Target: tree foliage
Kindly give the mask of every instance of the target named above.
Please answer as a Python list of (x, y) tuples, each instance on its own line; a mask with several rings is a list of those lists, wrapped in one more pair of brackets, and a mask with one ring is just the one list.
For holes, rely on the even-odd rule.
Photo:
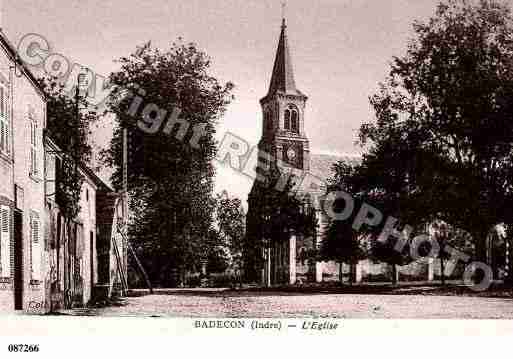
[[(353, 223), (356, 215), (356, 211), (355, 211), (345, 220), (330, 220), (320, 246), (320, 256), (322, 260), (333, 260), (339, 262), (339, 264), (346, 263), (352, 265), (357, 264), (359, 260), (365, 258), (366, 253), (364, 244), (361, 240), (366, 236), (362, 236), (353, 227)], [(341, 161), (333, 165), (334, 176), (329, 180), (330, 184), (328, 188), (328, 192), (343, 191), (350, 194), (355, 194), (354, 182), (357, 166), (343, 161)], [(340, 199), (333, 203), (333, 211), (336, 213), (343, 211), (346, 205), (345, 201)]]
[[(147, 250), (145, 255), (156, 276), (168, 277), (170, 268), (192, 269), (198, 266), (199, 257), (197, 253), (206, 253), (206, 235), (212, 228), (215, 201), (212, 195), (214, 170), (212, 162), (216, 155), (215, 126), (222, 116), (230, 100), (230, 95), (233, 85), (229, 83), (223, 85), (210, 74), (210, 58), (193, 44), (184, 44), (181, 40), (164, 51), (154, 48), (148, 43), (129, 56), (118, 60), (121, 66), (120, 70), (111, 74), (110, 79), (115, 88), (107, 103), (108, 111), (116, 117), (117, 125), (110, 147), (104, 154), (105, 162), (115, 169), (112, 179), (115, 188), (120, 189), (122, 185), (123, 129), (127, 129), (129, 134), (129, 152), (128, 181), (131, 200), (130, 207), (133, 214), (131, 230), (131, 237)], [(168, 117), (153, 131), (142, 131), (140, 126), (165, 113)], [(180, 117), (186, 123), (166, 129), (167, 120), (178, 107), (181, 112)], [(149, 118), (142, 117), (147, 106), (152, 106), (155, 110), (148, 113)], [(200, 132), (200, 138), (193, 137)], [(200, 128), (204, 130), (195, 133)]]
[(216, 219), (219, 229), (220, 234), (224, 240), (230, 256), (233, 270), (240, 272), (243, 267), (243, 255), (245, 235), (245, 214), (240, 199), (236, 198), (230, 198), (226, 192), (218, 195), (217, 198)]
[(435, 16), (425, 23), (414, 23), (415, 38), (410, 42), (405, 56), (393, 58), (389, 76), (371, 100), (376, 116), (376, 122), (363, 125), (360, 130), (360, 140), (367, 150), (362, 166), (370, 180), (367, 191), (397, 197), (396, 205), (400, 218), (408, 223), (426, 223), (439, 219), (472, 234), (478, 258), (484, 261), (486, 237), (495, 224), (511, 221), (513, 204), (513, 29), (511, 11), (504, 3), (497, 1), (483, 1), (447, 0), (438, 5)]
[(79, 93), (79, 97), (71, 97), (65, 91), (63, 85), (53, 78), (45, 78), (40, 80), (47, 96), (47, 135), (59, 146), (62, 151), (59, 155), (62, 157), (61, 166), (59, 170), (59, 180), (56, 184), (56, 192), (57, 200), (65, 218), (71, 220), (75, 219), (80, 210), (79, 200), (84, 179), (77, 166), (81, 164), (88, 164), (91, 158), (92, 150), (88, 137), (90, 133), (90, 124), (97, 119), (95, 108), (88, 103), (84, 94)]
[(296, 190), (296, 178), (289, 176), (283, 188), (279, 185), (281, 171), (287, 170), (274, 167), (266, 176), (264, 181), (256, 181), (250, 193), (248, 202), (249, 206), (247, 217), (247, 229), (244, 253), (245, 274), (247, 280), (256, 280), (259, 276), (259, 272), (263, 265), (262, 249), (271, 247), (276, 242), (289, 240), (291, 235), (300, 234), (306, 237), (314, 235), (317, 227), (317, 222), (312, 204), (307, 195)]

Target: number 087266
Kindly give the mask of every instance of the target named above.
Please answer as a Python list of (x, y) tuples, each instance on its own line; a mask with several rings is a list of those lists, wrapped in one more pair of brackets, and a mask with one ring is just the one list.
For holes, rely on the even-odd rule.
[(9, 344), (8, 347), (8, 351), (11, 352), (39, 352), (39, 345), (37, 344), (27, 345), (29, 344)]

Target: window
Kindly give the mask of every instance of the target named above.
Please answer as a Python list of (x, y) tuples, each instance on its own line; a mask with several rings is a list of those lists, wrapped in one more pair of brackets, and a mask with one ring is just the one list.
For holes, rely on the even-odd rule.
[(289, 109), (286, 109), (285, 111), (284, 128), (288, 130), (290, 129), (290, 124), (291, 114)]
[(4, 82), (0, 81), (0, 151), (6, 154), (10, 154), (10, 126), (9, 113), (8, 88)]
[(39, 217), (36, 213), (32, 213), (31, 218), (31, 254), (31, 264), (32, 280), (41, 280), (41, 224)]
[(34, 119), (30, 119), (30, 174), (35, 176), (39, 175), (38, 174), (37, 143), (37, 133), (38, 135), (37, 123)]
[(291, 131), (296, 132), (296, 133), (299, 132), (298, 123), (298, 113), (296, 110), (292, 110)]
[(287, 130), (293, 131), (294, 132), (299, 133), (299, 112), (296, 106), (291, 104), (290, 104), (285, 111), (284, 128)]
[(10, 264), (10, 208), (7, 206), (0, 206), (0, 254), (1, 276), (3, 278), (10, 278), (11, 274)]

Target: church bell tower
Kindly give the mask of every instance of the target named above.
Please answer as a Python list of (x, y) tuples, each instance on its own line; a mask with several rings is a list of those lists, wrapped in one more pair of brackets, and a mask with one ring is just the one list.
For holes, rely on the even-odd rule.
[(287, 27), (285, 19), (282, 19), (281, 31), (269, 88), (267, 95), (260, 100), (263, 116), (263, 131), (261, 140), (258, 147), (266, 152), (286, 166), (305, 171), (309, 171), (309, 144), (304, 127), (304, 116), (307, 96), (297, 89), (295, 81), (291, 56), (287, 36)]
[[(310, 156), (309, 143), (304, 127), (305, 111), (307, 96), (297, 89), (287, 35), (287, 26), (283, 15), (280, 35), (268, 92), (260, 101), (263, 117), (262, 136), (258, 146), (260, 151), (264, 152), (266, 162), (270, 159), (271, 163), (267, 163), (268, 168), (276, 169), (280, 172), (306, 172), (310, 170)], [(296, 280), (297, 243), (303, 245), (302, 233), (287, 232), (288, 238), (272, 236), (268, 231), (273, 227), (268, 216), (268, 206), (279, 205), (278, 203), (269, 203), (265, 193), (270, 190), (267, 184), (256, 178), (248, 197), (248, 212), (246, 218), (247, 238), (255, 243), (255, 247), (245, 253), (246, 276), (253, 278), (261, 278), (263, 283), (268, 286), (272, 283), (281, 283), (294, 284)]]

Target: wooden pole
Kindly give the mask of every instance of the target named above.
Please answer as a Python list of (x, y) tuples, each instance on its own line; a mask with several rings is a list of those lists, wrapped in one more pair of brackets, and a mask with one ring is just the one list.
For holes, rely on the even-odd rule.
[[(123, 240), (124, 244), (122, 250), (123, 269), (127, 277), (128, 277), (128, 218), (128, 213), (129, 209), (128, 202), (128, 129), (125, 127), (123, 130), (123, 212), (124, 222), (123, 224), (126, 236)], [(128, 289), (128, 280), (127, 282), (127, 291)]]
[(137, 256), (134, 250), (128, 241), (127, 239), (128, 250), (129, 249), (133, 256), (136, 262), (136, 263), (142, 274), (149, 290), (151, 295), (152, 293), (153, 295), (153, 289), (151, 283), (147, 274)]
[(124, 212), (125, 210), (124, 217), (126, 223), (128, 220), (128, 147), (128, 129), (124, 127), (123, 132), (123, 181), (124, 203)]

